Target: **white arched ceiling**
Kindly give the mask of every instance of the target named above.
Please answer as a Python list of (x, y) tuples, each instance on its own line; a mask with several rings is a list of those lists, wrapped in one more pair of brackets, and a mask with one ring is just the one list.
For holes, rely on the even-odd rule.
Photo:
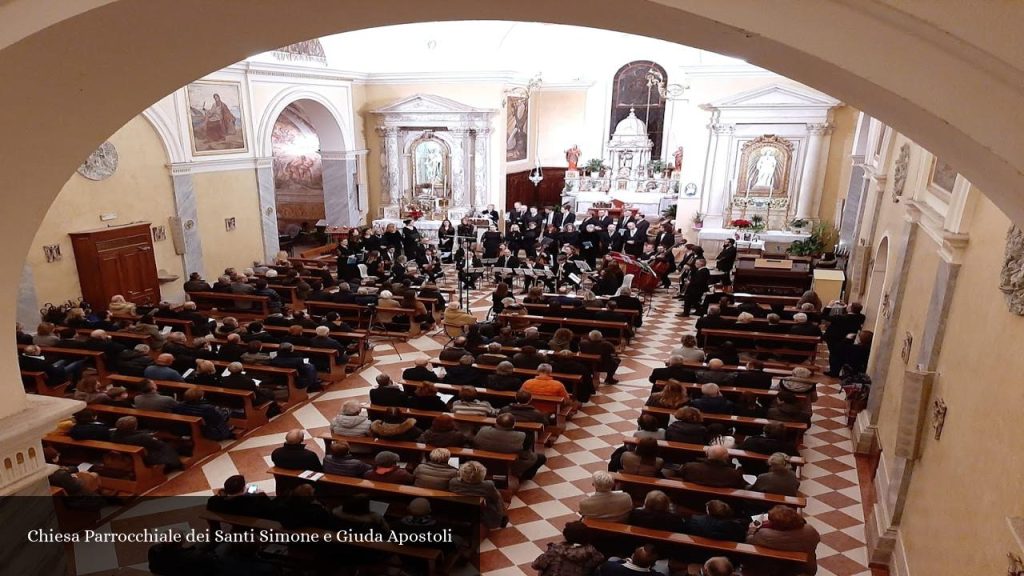
[[(628, 4), (587, 0), (523, 0), (514, 3), (492, 0), (269, 0), (262, 2), (211, 2), (207, 0), (119, 0), (108, 2), (58, 2), (54, 0), (8, 0), (0, 4), (0, 120), (8, 137), (0, 141), (6, 210), (0, 216), (0, 235), (11, 254), (24, 255), (44, 214), (76, 167), (99, 143), (154, 102), (191, 81), (254, 54), (305, 39), (351, 30), (402, 23), (444, 20), (541, 20), (647, 35), (741, 58), (816, 88), (869, 113), (952, 163), (1016, 222), (1024, 222), (1024, 116), (1024, 66), (1019, 55), (1024, 54), (1024, 4), (1010, 2), (985, 4), (993, 9), (979, 10), (974, 3), (949, 1), (888, 3), (880, 0), (823, 0), (764, 4), (763, 0), (633, 0)], [(12, 401), (0, 406), (0, 417), (21, 409), (24, 403), (11, 353), (0, 367), (4, 389), (12, 391)], [(12, 257), (0, 263), (0, 300), (15, 301), (22, 258)], [(0, 322), (13, 323), (13, 306), (0, 307)], [(0, 333), (0, 349), (13, 350), (11, 333)]]

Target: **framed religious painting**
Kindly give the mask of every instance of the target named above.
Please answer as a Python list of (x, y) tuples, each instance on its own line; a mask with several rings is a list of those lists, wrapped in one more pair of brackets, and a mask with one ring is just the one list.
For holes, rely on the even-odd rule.
[(190, 117), (189, 125), (193, 155), (205, 155), (248, 152), (243, 114), (240, 82), (197, 81), (187, 85), (186, 94)]
[(506, 100), (507, 129), (506, 156), (506, 162), (512, 162), (526, 160), (528, 155), (529, 100), (528, 96), (521, 96), (507, 95)]
[(954, 167), (936, 156), (933, 156), (928, 177), (927, 186), (930, 191), (948, 199), (953, 194), (958, 174)]

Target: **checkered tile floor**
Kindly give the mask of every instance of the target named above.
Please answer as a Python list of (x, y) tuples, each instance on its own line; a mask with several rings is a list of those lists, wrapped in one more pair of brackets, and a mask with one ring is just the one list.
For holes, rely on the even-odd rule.
[[(651, 369), (662, 365), (682, 333), (691, 332), (694, 319), (676, 319), (677, 302), (659, 293), (637, 336), (624, 354), (616, 386), (604, 386), (570, 423), (566, 432), (547, 452), (548, 461), (534, 479), (523, 484), (510, 503), (510, 527), (492, 532), (481, 548), (482, 568), (487, 575), (506, 576), (535, 573), (529, 566), (549, 542), (558, 541), (564, 524), (576, 518), (577, 504), (590, 489), (590, 473), (606, 468), (608, 457), (633, 430), (649, 391), (647, 378)], [(836, 384), (821, 387), (811, 427), (800, 453), (809, 463), (804, 467), (801, 492), (809, 498), (806, 515), (823, 537), (818, 549), (819, 576), (853, 576), (873, 574), (867, 567), (861, 486), (843, 408), (842, 392)], [(329, 422), (347, 399), (368, 400), (368, 391), (376, 376), (383, 372), (396, 378), (416, 357), (437, 355), (446, 338), (424, 336), (405, 342), (378, 341), (375, 350), (375, 363), (283, 415), (199, 465), (177, 475), (154, 491), (154, 495), (208, 495), (229, 476), (240, 473), (269, 493), (274, 490), (273, 478), (267, 474), (270, 452), (282, 443), (286, 431), (302, 427), (313, 438), (329, 432)], [(473, 294), (472, 311), (482, 318), (489, 308), (489, 293), (479, 290)], [(79, 566), (79, 574), (96, 573), (97, 565)], [(313, 450), (323, 454), (321, 441), (307, 442)], [(145, 564), (137, 564), (132, 569), (144, 572)], [(116, 554), (103, 556), (116, 563)]]

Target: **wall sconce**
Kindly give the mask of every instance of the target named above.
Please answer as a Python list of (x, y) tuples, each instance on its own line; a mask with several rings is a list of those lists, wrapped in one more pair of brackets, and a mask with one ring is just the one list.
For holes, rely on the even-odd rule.
[(43, 249), (47, 264), (48, 263), (52, 263), (58, 261), (62, 259), (61, 249), (59, 244), (54, 244), (52, 245), (47, 245), (43, 246)]
[[(935, 440), (939, 440), (941, 436), (948, 408), (941, 398), (934, 401), (933, 406), (933, 418), (934, 416), (933, 427), (935, 430)], [(1018, 574), (1018, 576), (1024, 576), (1024, 572)]]
[(236, 221), (235, 217), (225, 218), (225, 227), (226, 231), (234, 231), (236, 227)]

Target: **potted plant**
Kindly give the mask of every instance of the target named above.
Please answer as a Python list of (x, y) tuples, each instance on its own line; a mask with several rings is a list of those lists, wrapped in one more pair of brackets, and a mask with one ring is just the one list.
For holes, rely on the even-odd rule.
[(808, 224), (808, 220), (801, 218), (795, 218), (789, 222), (790, 229), (797, 232), (803, 232)]
[(756, 214), (751, 217), (751, 228), (753, 232), (758, 233), (764, 230), (765, 226), (764, 217), (758, 214)]
[(702, 229), (704, 219), (704, 215), (698, 211), (694, 213), (691, 217), (692, 227), (694, 230), (698, 230)]
[(787, 250), (788, 253), (798, 256), (820, 257), (824, 255), (825, 259), (830, 259), (834, 258), (834, 249), (838, 236), (837, 232), (830, 222), (819, 222), (812, 229), (808, 238), (794, 241)]
[(660, 178), (665, 169), (665, 165), (663, 161), (659, 159), (653, 159), (648, 165), (651, 175), (654, 177)]
[(661, 213), (664, 218), (674, 220), (677, 215), (677, 204), (672, 204), (674, 205), (667, 206)]
[[(748, 231), (752, 225), (752, 221), (745, 219), (734, 219), (731, 225), (741, 231), (743, 240), (750, 240), (751, 235)], [(739, 239), (741, 234), (739, 232), (736, 237)]]
[(596, 158), (589, 160), (585, 165), (586, 172), (592, 177), (597, 177), (604, 174), (602, 174), (605, 168), (605, 166), (602, 159)]

